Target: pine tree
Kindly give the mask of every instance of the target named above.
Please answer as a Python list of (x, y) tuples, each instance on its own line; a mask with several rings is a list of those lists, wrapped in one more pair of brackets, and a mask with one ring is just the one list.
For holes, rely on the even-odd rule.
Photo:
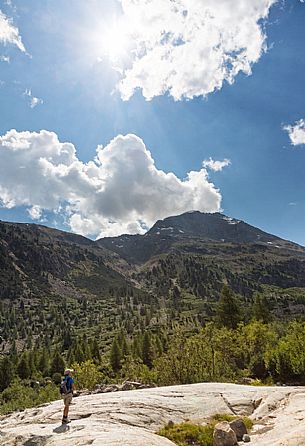
[(14, 340), (11, 347), (10, 352), (10, 358), (14, 365), (16, 366), (18, 362), (18, 354), (16, 345), (16, 341)]
[(28, 355), (28, 360), (30, 371), (30, 376), (31, 376), (36, 372), (35, 359), (35, 355), (34, 351), (29, 351), (27, 357)]
[(14, 369), (13, 364), (9, 358), (10, 357), (4, 357), (0, 364), (0, 391), (2, 391), (6, 388), (8, 387), (12, 380), (14, 375)]
[(235, 329), (237, 325), (240, 320), (240, 311), (239, 307), (238, 302), (231, 289), (226, 285), (224, 285), (222, 290), (221, 295), (216, 312), (216, 317), (220, 325), (224, 326), (228, 328)]
[(256, 320), (261, 321), (264, 323), (267, 323), (271, 321), (272, 317), (269, 307), (268, 301), (267, 300), (265, 296), (263, 295), (256, 294), (255, 296), (255, 300), (253, 306), (253, 315)]
[(99, 349), (99, 346), (96, 338), (95, 337), (91, 345), (92, 358), (99, 362), (101, 361), (101, 357)]
[(72, 339), (70, 331), (65, 331), (63, 335), (63, 350), (64, 350), (68, 349), (71, 345), (72, 341)]
[(51, 362), (50, 371), (51, 376), (55, 373), (59, 373), (62, 375), (63, 375), (65, 366), (65, 363), (62, 357), (58, 351), (57, 350), (54, 354)]
[(68, 364), (72, 364), (79, 361), (76, 360), (76, 358), (74, 352), (74, 348), (72, 347), (70, 347), (69, 351), (68, 349), (67, 360)]
[(129, 349), (129, 347), (125, 336), (124, 335), (122, 341), (121, 345), (122, 357), (125, 357), (129, 355), (130, 354)]
[(40, 372), (45, 376), (48, 374), (49, 362), (49, 355), (47, 349), (44, 348), (40, 356), (37, 367)]
[(19, 362), (18, 366), (17, 367), (17, 372), (18, 376), (22, 379), (26, 379), (30, 378), (31, 374), (31, 371), (27, 355), (24, 354)]
[(121, 352), (117, 339), (114, 339), (111, 350), (110, 355), (110, 363), (113, 370), (116, 374), (120, 369), (121, 367)]
[(78, 343), (74, 349), (72, 346), (72, 351), (74, 355), (76, 362), (80, 364), (81, 363), (85, 360), (85, 356), (84, 353), (79, 344)]
[(143, 346), (142, 357), (143, 363), (149, 367), (150, 368), (152, 367), (153, 359), (153, 351), (150, 334), (146, 331), (144, 335), (143, 342)]
[(133, 339), (132, 350), (132, 354), (135, 359), (137, 358), (141, 358), (142, 354), (140, 344), (138, 337), (136, 337)]
[(161, 341), (158, 335), (156, 338), (156, 347), (158, 355), (161, 356), (163, 352), (163, 346)]

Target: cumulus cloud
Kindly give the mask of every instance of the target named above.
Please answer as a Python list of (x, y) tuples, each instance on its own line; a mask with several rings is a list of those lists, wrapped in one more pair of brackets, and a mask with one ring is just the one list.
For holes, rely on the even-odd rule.
[(117, 235), (123, 233), (142, 233), (158, 219), (195, 209), (208, 212), (215, 212), (220, 209), (221, 197), (220, 192), (209, 179), (206, 168), (189, 172), (184, 180), (179, 179), (174, 173), (167, 173), (157, 168), (149, 151), (142, 140), (135, 135), (129, 134), (125, 136), (119, 135), (104, 147), (98, 145), (95, 158), (86, 164), (78, 159), (75, 148), (70, 142), (61, 143), (55, 133), (43, 130), (38, 133), (26, 131), (22, 132), (11, 130), (0, 138), (0, 201), (4, 207), (28, 206), (30, 216), (34, 219), (39, 219), (44, 211), (50, 211), (64, 216), (73, 231), (86, 235), (95, 236)]
[(12, 44), (16, 46), (23, 52), (25, 52), (25, 48), (22, 42), (21, 36), (20, 36), (18, 28), (14, 26), (11, 19), (9, 19), (0, 9), (0, 43), (8, 44)]
[(305, 143), (305, 119), (301, 119), (298, 121), (294, 123), (296, 124), (284, 126), (283, 129), (287, 131), (292, 145), (294, 146), (299, 145), (304, 145)]
[(145, 98), (149, 100), (156, 96), (167, 93), (177, 100), (205, 95), (220, 89), (225, 81), (232, 84), (238, 73), (251, 74), (251, 66), (257, 62), (266, 48), (266, 37), (262, 22), (268, 15), (271, 7), (278, 0), (121, 0), (122, 10), (122, 29), (128, 34), (133, 45), (130, 65), (123, 69), (123, 77), (118, 87), (123, 99), (128, 100), (134, 93), (136, 89), (141, 89)]
[(42, 210), (39, 206), (35, 205), (28, 209), (28, 213), (31, 218), (31, 219), (36, 220), (40, 220), (42, 216)]
[(214, 160), (211, 158), (207, 159), (209, 160), (204, 160), (202, 164), (204, 168), (210, 169), (216, 172), (223, 170), (223, 168), (228, 166), (232, 163), (231, 162), (229, 159), (219, 160)]

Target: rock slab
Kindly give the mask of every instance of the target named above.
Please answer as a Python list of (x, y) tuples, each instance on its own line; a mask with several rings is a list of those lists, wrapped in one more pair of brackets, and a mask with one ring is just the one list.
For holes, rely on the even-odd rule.
[(251, 445), (256, 446), (305, 446), (305, 387), (258, 387), (232, 384), (210, 383), (156, 388), (82, 396), (74, 399), (70, 412), (71, 423), (65, 426), (61, 425), (63, 402), (59, 400), (36, 408), (0, 417), (0, 446), (144, 446), (174, 446), (171, 441), (155, 433), (169, 422), (179, 423), (188, 420), (199, 424), (208, 422), (211, 416), (217, 413), (223, 413), (240, 416), (249, 415), (256, 424), (251, 435)]

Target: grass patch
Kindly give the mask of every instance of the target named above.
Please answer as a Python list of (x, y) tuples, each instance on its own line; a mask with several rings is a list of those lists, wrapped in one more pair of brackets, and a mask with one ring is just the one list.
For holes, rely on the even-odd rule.
[(169, 422), (166, 426), (159, 431), (158, 434), (167, 438), (175, 443), (179, 446), (213, 446), (213, 434), (214, 426), (209, 424), (205, 426), (197, 425), (187, 422), (176, 424)]
[(231, 422), (236, 419), (242, 419), (248, 431), (252, 428), (253, 424), (252, 420), (247, 417), (242, 417), (225, 414), (215, 414), (210, 420), (208, 424), (203, 426), (187, 422), (176, 424), (170, 421), (166, 426), (157, 432), (158, 434), (167, 438), (179, 446), (213, 446), (213, 433), (215, 425), (220, 422), (225, 421)]
[(212, 419), (211, 423), (214, 425), (218, 423), (219, 422), (226, 421), (230, 422), (237, 419), (242, 419), (247, 429), (247, 430), (251, 430), (252, 426), (253, 428), (253, 423), (251, 419), (248, 417), (244, 416), (240, 417), (241, 416), (235, 416), (227, 414), (215, 414), (212, 418)]

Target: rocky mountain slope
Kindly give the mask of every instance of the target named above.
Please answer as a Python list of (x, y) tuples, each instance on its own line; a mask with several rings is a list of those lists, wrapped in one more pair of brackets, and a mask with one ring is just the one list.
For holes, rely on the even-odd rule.
[[(130, 276), (142, 289), (168, 301), (179, 310), (190, 306), (197, 307), (202, 315), (213, 314), (213, 303), (217, 302), (222, 287), (225, 282), (239, 295), (244, 302), (251, 301), (255, 292), (265, 293), (276, 313), (282, 316), (286, 313), (305, 314), (304, 300), (305, 274), (305, 248), (265, 232), (243, 222), (218, 213), (208, 214), (197, 212), (191, 212), (177, 216), (158, 221), (145, 235), (125, 235), (118, 237), (97, 240), (98, 245), (113, 251), (130, 264)], [(286, 294), (283, 300), (284, 290), (294, 288)]]
[(81, 290), (91, 292), (97, 290), (100, 295), (107, 295), (110, 288), (127, 286), (126, 279), (108, 265), (109, 253), (105, 249), (94, 242), (81, 236), (33, 224), (23, 224), (0, 222), (0, 298), (34, 297), (58, 292), (78, 295), (82, 294)]
[(44, 296), (71, 297), (77, 299), (122, 299), (128, 296), (137, 296), (142, 303), (150, 305), (152, 298), (156, 306), (181, 311), (191, 311), (191, 315), (201, 314), (203, 318), (211, 316), (223, 286), (226, 282), (245, 303), (252, 301), (255, 292), (267, 294), (276, 313), (280, 316), (292, 314), (305, 314), (305, 248), (262, 231), (246, 223), (218, 213), (212, 214), (191, 212), (159, 221), (144, 235), (123, 235), (119, 237), (101, 239), (95, 242), (80, 236), (36, 225), (0, 222), (0, 299), (37, 298)]
[(237, 245), (255, 245), (273, 248), (290, 250), (305, 255), (305, 250), (296, 244), (267, 233), (242, 221), (217, 213), (210, 214), (195, 211), (176, 216), (170, 217), (157, 221), (153, 227), (144, 235), (124, 235), (117, 237), (102, 238), (97, 242), (99, 246), (103, 246), (117, 253), (122, 257), (131, 262), (138, 263), (142, 263), (149, 260), (154, 256), (173, 251), (177, 251), (200, 252), (200, 247), (203, 253), (208, 251), (208, 249), (204, 250), (204, 246), (216, 243), (218, 250), (230, 243)]
[(175, 444), (165, 438), (159, 436), (155, 433), (170, 421), (177, 423), (187, 420), (199, 424), (208, 422), (210, 417), (217, 413), (250, 416), (254, 422), (254, 426), (250, 434), (252, 446), (305, 446), (305, 407), (304, 403), (305, 387), (259, 387), (214, 383), (197, 384), (93, 395), (75, 398), (70, 410), (72, 422), (67, 426), (62, 426), (60, 422), (63, 403), (59, 401), (5, 417), (0, 420), (0, 445), (11, 446), (83, 446), (87, 445), (102, 446), (169, 446)]

